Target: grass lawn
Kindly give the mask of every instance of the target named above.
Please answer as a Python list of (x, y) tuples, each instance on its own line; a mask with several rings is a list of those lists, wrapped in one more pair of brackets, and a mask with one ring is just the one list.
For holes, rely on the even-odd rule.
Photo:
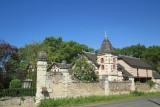
[(54, 99), (47, 99), (41, 100), (40, 105), (39, 103), (39, 107), (57, 107), (72, 106), (84, 105), (93, 104), (108, 103), (114, 102), (127, 100), (132, 99), (143, 98), (155, 96), (160, 96), (160, 92), (148, 92), (146, 93), (134, 91), (135, 92), (132, 92), (129, 94), (114, 95), (104, 96), (90, 96), (82, 97), (70, 98)]

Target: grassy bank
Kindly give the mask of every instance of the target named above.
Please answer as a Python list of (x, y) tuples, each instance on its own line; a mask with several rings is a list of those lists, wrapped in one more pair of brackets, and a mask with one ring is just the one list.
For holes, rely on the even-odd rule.
[(82, 105), (87, 104), (102, 103), (106, 103), (118, 101), (128, 100), (129, 99), (142, 98), (154, 96), (159, 96), (160, 94), (160, 92), (150, 92), (146, 93), (134, 91), (135, 92), (132, 92), (129, 94), (116, 95), (104, 96), (90, 96), (84, 97), (70, 98), (54, 99), (45, 99), (40, 102), (39, 107), (56, 107), (69, 106)]

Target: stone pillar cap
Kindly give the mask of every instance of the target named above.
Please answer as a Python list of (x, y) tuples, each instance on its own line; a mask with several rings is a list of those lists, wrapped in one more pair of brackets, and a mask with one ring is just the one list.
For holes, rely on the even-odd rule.
[(42, 51), (41, 51), (38, 56), (37, 59), (39, 61), (47, 61), (48, 59), (46, 52)]

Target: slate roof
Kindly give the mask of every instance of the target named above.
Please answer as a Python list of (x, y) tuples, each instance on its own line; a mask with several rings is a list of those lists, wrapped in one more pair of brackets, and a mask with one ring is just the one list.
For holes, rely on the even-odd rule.
[(121, 64), (117, 64), (117, 68), (122, 68), (122, 73), (123, 77), (133, 77), (133, 75), (129, 73), (129, 72), (125, 70), (123, 66)]
[(99, 50), (98, 54), (104, 54), (108, 53), (111, 54), (115, 54), (115, 50), (112, 46), (108, 38), (105, 38), (102, 43), (101, 48)]
[(118, 60), (122, 60), (132, 67), (135, 68), (139, 68), (152, 69), (152, 67), (150, 65), (138, 58), (131, 57), (129, 56), (119, 55), (118, 58)]
[(55, 65), (59, 68), (62, 69), (69, 69), (74, 65), (72, 64), (68, 64), (61, 62), (63, 63), (52, 62), (52, 63), (49, 67), (48, 69), (51, 69), (52, 66)]
[(95, 66), (99, 67), (99, 64), (97, 62), (97, 57), (95, 53), (88, 52), (84, 52), (83, 50), (82, 54), (88, 58), (89, 60), (95, 64)]
[(151, 73), (153, 74), (153, 78), (156, 79), (160, 79), (160, 74), (158, 72), (154, 71)]

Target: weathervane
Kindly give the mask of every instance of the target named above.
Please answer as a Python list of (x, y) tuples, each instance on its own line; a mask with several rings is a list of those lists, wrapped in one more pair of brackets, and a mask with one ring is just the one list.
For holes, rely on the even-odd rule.
[(106, 27), (105, 25), (105, 38), (107, 39)]

